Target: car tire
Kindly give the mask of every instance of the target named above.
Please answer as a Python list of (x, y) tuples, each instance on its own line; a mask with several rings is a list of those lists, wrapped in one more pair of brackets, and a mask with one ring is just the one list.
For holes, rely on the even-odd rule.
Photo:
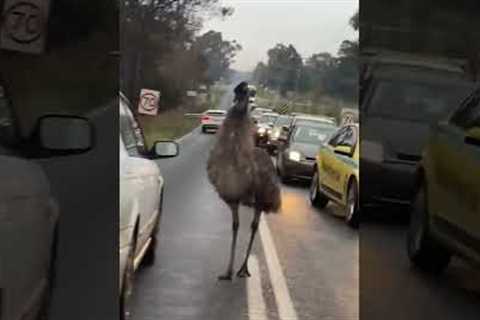
[(56, 260), (58, 245), (58, 228), (57, 225), (54, 229), (51, 253), (51, 258), (48, 271), (48, 282), (44, 297), (42, 299), (37, 319), (40, 320), (48, 320), (50, 311), (52, 295), (56, 277), (56, 264), (57, 258)]
[(137, 232), (135, 231), (132, 241), (132, 244), (130, 248), (125, 269), (123, 277), (123, 283), (120, 298), (120, 320), (132, 320), (131, 306), (130, 302), (133, 289), (134, 279), (134, 265), (136, 246), (137, 236)]
[(158, 234), (161, 216), (162, 211), (163, 207), (163, 197), (164, 191), (162, 191), (160, 201), (158, 214), (154, 229), (152, 232), (151, 238), (151, 242), (142, 260), (142, 265), (148, 267), (152, 266), (155, 264), (156, 256), (156, 251), (158, 244)]
[(310, 201), (313, 206), (319, 208), (324, 208), (328, 205), (329, 200), (324, 194), (323, 195), (319, 189), (319, 179), (317, 170), (315, 168), (315, 171), (311, 182), (309, 194)]
[(412, 208), (409, 228), (407, 234), (407, 252), (410, 260), (414, 265), (427, 272), (438, 273), (442, 272), (448, 265), (452, 255), (436, 241), (432, 237), (430, 233), (429, 224), (428, 202), (427, 197), (426, 188), (424, 184), (422, 184), (417, 193)]
[(348, 187), (347, 192), (347, 201), (345, 209), (345, 221), (347, 225), (355, 229), (359, 227), (360, 218), (359, 201), (359, 196), (357, 184), (356, 180), (351, 180)]
[(205, 126), (202, 126), (201, 131), (202, 129), (202, 133), (207, 133), (207, 130)]

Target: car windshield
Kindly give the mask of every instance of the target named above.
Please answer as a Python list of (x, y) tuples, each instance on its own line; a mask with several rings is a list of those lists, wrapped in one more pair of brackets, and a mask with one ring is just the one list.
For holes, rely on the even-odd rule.
[(288, 125), (290, 122), (290, 117), (288, 116), (279, 116), (276, 121), (275, 124), (275, 126), (279, 127), (281, 126)]
[(319, 126), (317, 125), (335, 126), (334, 124), (327, 121), (318, 120), (308, 119), (298, 119), (295, 121), (295, 125), (298, 126)]
[(260, 119), (259, 118), (259, 123), (274, 123), (278, 116), (276, 115), (264, 115), (266, 114), (262, 115)]
[(417, 82), (410, 80), (386, 80), (379, 83), (369, 106), (366, 112), (369, 115), (396, 119), (401, 120), (426, 122), (439, 120), (449, 114), (453, 108), (455, 108), (468, 93), (471, 87), (464, 83), (444, 82)]
[(293, 137), (293, 141), (300, 143), (313, 144), (318, 144), (323, 142), (328, 139), (331, 134), (336, 131), (336, 127), (332, 125), (324, 124), (326, 125), (304, 126), (299, 126), (295, 129)]

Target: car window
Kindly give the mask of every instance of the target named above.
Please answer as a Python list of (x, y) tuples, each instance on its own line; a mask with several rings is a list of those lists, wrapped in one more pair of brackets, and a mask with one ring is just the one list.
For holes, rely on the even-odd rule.
[(290, 122), (290, 118), (287, 116), (279, 116), (276, 121), (275, 124), (275, 126), (281, 126), (288, 125)]
[(226, 112), (220, 111), (210, 111), (206, 113), (207, 115), (216, 116), (225, 116), (226, 114)]
[(131, 113), (127, 111), (128, 107), (121, 103), (120, 109), (121, 109), (119, 120), (120, 132), (122, 138), (126, 149), (129, 155), (135, 157), (140, 156), (140, 149), (143, 145), (143, 141), (139, 141), (140, 137), (138, 132), (136, 132), (138, 125), (136, 125), (136, 122)]
[(412, 80), (406, 80), (396, 79), (395, 81), (391, 80), (382, 80), (378, 82), (370, 102), (366, 110), (367, 115), (391, 118), (401, 120), (427, 122), (439, 120), (448, 115), (451, 111), (472, 88), (464, 84), (459, 84), (443, 82), (416, 82)]
[(346, 131), (347, 128), (345, 127), (337, 131), (330, 139), (328, 143), (330, 146), (335, 147), (336, 147), (343, 137), (345, 135)]
[(274, 123), (277, 117), (278, 116), (272, 115), (262, 115), (262, 116), (259, 121), (259, 122), (264, 123)]
[(354, 130), (350, 127), (346, 127), (345, 133), (339, 138), (337, 142), (337, 146), (347, 146), (352, 147), (355, 145), (356, 141), (356, 136)]
[(323, 142), (334, 132), (336, 128), (331, 126), (300, 126), (295, 128), (292, 139), (296, 142), (300, 143), (313, 144), (318, 144)]
[(450, 122), (455, 125), (464, 129), (467, 130), (474, 127), (480, 127), (480, 94), (478, 93), (471, 96), (464, 101), (461, 106), (454, 114)]

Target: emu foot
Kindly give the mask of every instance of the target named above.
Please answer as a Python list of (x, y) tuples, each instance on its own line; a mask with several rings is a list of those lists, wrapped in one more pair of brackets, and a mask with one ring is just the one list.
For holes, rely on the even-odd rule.
[(237, 277), (243, 278), (251, 276), (249, 272), (248, 267), (246, 263), (245, 262), (237, 273)]
[(232, 271), (228, 271), (228, 272), (219, 276), (218, 275), (218, 280), (221, 281), (232, 281)]

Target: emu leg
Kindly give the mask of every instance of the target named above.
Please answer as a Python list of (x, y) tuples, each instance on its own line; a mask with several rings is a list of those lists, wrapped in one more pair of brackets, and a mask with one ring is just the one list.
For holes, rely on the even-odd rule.
[(238, 204), (229, 204), (231, 210), (232, 216), (232, 238), (229, 262), (226, 273), (218, 277), (219, 280), (232, 280), (233, 268), (235, 256), (236, 244), (239, 225), (238, 206)]
[(249, 244), (247, 250), (246, 256), (241, 268), (240, 269), (237, 273), (238, 278), (239, 277), (250, 277), (250, 274), (248, 268), (248, 261), (251, 251), (254, 239), (255, 236), (258, 229), (258, 226), (260, 221), (261, 211), (256, 209), (255, 208), (254, 217), (251, 226), (251, 234)]

